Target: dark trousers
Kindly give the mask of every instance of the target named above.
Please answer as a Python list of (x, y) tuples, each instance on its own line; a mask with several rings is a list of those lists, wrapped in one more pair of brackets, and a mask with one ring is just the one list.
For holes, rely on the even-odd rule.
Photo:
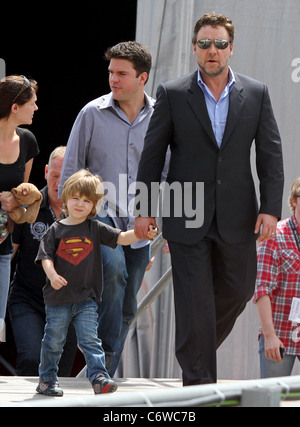
[(176, 356), (183, 372), (183, 385), (192, 385), (217, 382), (216, 361), (216, 351), (232, 330), (237, 318), (243, 311), (254, 292), (257, 268), (256, 255), (256, 241), (252, 241), (233, 245), (225, 243), (220, 237), (214, 221), (204, 240), (195, 245), (186, 245), (169, 241), (169, 245), (172, 263), (176, 324)]

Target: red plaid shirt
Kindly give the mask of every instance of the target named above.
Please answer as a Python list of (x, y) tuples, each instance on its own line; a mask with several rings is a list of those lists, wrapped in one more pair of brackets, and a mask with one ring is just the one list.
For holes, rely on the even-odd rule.
[[(275, 237), (261, 244), (258, 250), (258, 266), (256, 286), (254, 297), (254, 304), (261, 297), (265, 295), (269, 295), (272, 307), (274, 325), (277, 336), (283, 343), (287, 354), (294, 355), (300, 355), (300, 325), (288, 320), (292, 303), (293, 297), (300, 298), (300, 254), (293, 231), (289, 223), (289, 218), (278, 223), (277, 229)], [(292, 219), (296, 226), (297, 231), (300, 236), (300, 228), (294, 215)]]

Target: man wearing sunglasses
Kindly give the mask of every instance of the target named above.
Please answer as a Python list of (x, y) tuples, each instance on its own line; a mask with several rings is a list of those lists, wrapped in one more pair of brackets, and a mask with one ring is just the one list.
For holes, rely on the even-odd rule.
[[(157, 102), (150, 122), (140, 163), (137, 179), (147, 185), (149, 193), (148, 205), (151, 206), (151, 183), (159, 181), (165, 154), (170, 145), (171, 157), (167, 182), (193, 183), (193, 200), (197, 200), (197, 182), (204, 182), (204, 221), (201, 227), (193, 228), (185, 215), (176, 218), (176, 204), (170, 207), (171, 216), (163, 218), (163, 234), (168, 241), (171, 254), (176, 315), (176, 355), (183, 372), (183, 385), (190, 385), (217, 382), (216, 350), (230, 333), (237, 319), (254, 293), (257, 266), (256, 255), (256, 240), (261, 241), (267, 240), (275, 234), (277, 221), (281, 215), (283, 184), (283, 166), (281, 141), (266, 85), (253, 79), (233, 72), (229, 66), (229, 60), (233, 53), (234, 29), (231, 19), (213, 12), (205, 15), (196, 23), (193, 40), (193, 51), (198, 63), (198, 70), (190, 75), (160, 85), (157, 91)], [(155, 215), (149, 210), (148, 217), (136, 217), (135, 231), (138, 237), (145, 237), (149, 224), (156, 225)], [(260, 205), (257, 201), (250, 163), (250, 150), (255, 140), (257, 172), (260, 183)], [(186, 188), (182, 185), (183, 194)]]

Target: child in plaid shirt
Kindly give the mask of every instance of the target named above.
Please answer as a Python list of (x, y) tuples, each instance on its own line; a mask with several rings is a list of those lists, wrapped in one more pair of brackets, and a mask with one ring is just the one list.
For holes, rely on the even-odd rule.
[(300, 177), (292, 185), (289, 203), (292, 214), (291, 218), (286, 219), (278, 223), (276, 234), (273, 238), (261, 244), (258, 250), (258, 268), (254, 303), (256, 303), (261, 326), (260, 337), (260, 363), (261, 377), (265, 378), (291, 375), (296, 357), (300, 360), (300, 325), (290, 317), (292, 304), (295, 298), (300, 298)]

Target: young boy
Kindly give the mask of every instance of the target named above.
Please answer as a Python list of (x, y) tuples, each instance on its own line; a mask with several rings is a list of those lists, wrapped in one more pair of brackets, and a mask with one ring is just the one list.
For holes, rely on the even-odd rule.
[[(104, 194), (100, 178), (85, 170), (80, 170), (70, 177), (63, 186), (62, 201), (67, 217), (60, 221), (55, 222), (48, 230), (43, 237), (37, 257), (35, 262), (41, 262), (47, 276), (47, 283), (43, 290), (46, 308), (46, 314), (47, 322), (41, 350), (41, 359), (39, 369), (40, 380), (36, 392), (50, 396), (62, 396), (63, 392), (59, 387), (57, 375), (57, 366), (59, 362), (70, 322), (73, 321), (76, 331), (78, 343), (84, 354), (87, 366), (88, 377), (96, 394), (115, 392), (118, 386), (109, 376), (105, 367), (105, 356), (102, 345), (97, 333), (97, 314), (98, 304), (101, 300), (102, 288), (102, 275), (101, 244), (114, 248), (118, 245), (132, 245), (137, 239), (133, 231), (122, 232), (98, 221), (92, 220), (97, 212), (99, 203)], [(149, 240), (153, 239), (157, 233), (156, 229), (150, 229), (148, 236)]]

